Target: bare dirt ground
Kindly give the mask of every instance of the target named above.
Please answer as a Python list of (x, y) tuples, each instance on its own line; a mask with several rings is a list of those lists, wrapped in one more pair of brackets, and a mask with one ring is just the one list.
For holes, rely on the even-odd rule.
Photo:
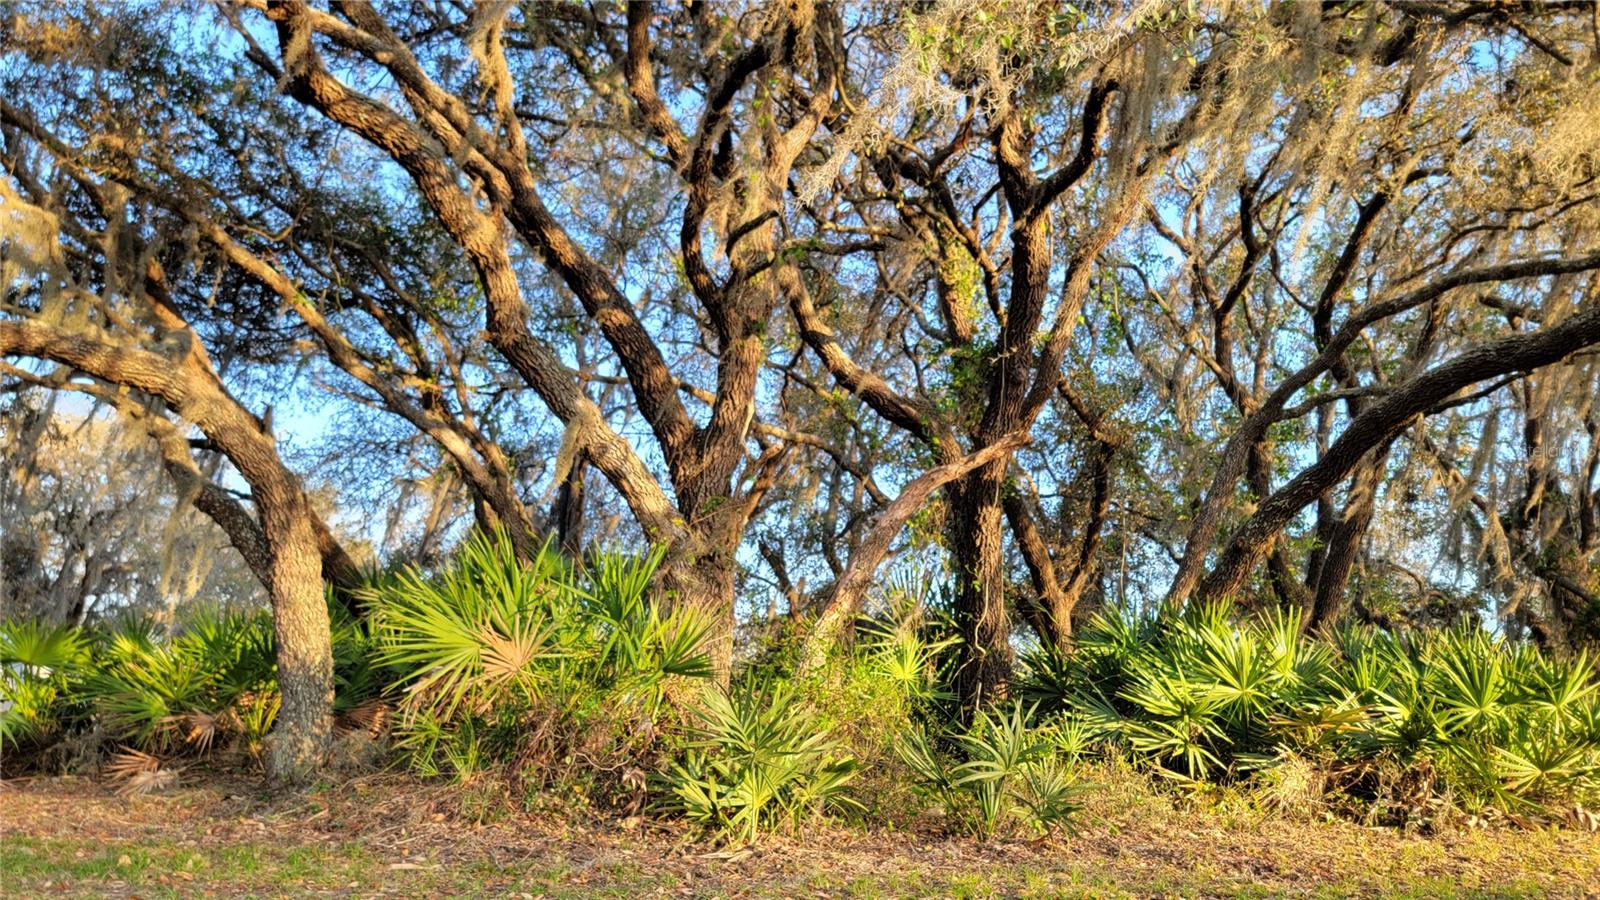
[(107, 784), (87, 779), (27, 779), (0, 784), (0, 896), (7, 898), (70, 896), (627, 897), (966, 897), (1459, 896), (1600, 897), (1600, 835), (1575, 831), (1468, 829), (1424, 837), (1337, 821), (1304, 821), (1213, 804), (1203, 808), (1131, 784), (1105, 786), (1080, 816), (1076, 834), (1043, 841), (982, 844), (929, 831), (873, 832), (821, 827), (742, 849), (717, 848), (659, 821), (514, 813), (480, 823), (464, 818), (460, 789), (426, 786), (404, 776), (381, 774), (323, 786), (307, 794), (274, 798), (250, 780), (208, 778), (143, 797), (118, 797)]

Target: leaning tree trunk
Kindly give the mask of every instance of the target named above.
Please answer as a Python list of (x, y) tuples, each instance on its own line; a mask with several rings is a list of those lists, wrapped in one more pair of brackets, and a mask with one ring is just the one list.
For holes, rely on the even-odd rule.
[(1004, 500), (1004, 507), (1014, 540), (1028, 570), (1035, 597), (1020, 610), (1033, 627), (1042, 644), (1064, 653), (1070, 651), (1072, 644), (1072, 616), (1083, 582), (1079, 581), (1080, 590), (1074, 592), (1064, 585), (1056, 570), (1055, 561), (1023, 498), (1016, 495), (1008, 495)]
[(583, 539), (585, 508), (585, 461), (581, 450), (576, 452), (565, 478), (561, 482), (558, 494), (551, 517), (563, 552), (572, 560), (581, 560), (583, 553)]
[(1382, 398), (1364, 409), (1320, 458), (1259, 505), (1257, 511), (1238, 528), (1211, 571), (1199, 585), (1201, 600), (1233, 596), (1264, 557), (1274, 539), (1305, 506), (1350, 474), (1370, 450), (1388, 443), (1401, 433), (1414, 416), (1423, 415), (1467, 386), (1513, 372), (1529, 371), (1558, 362), (1576, 351), (1600, 342), (1600, 305), (1582, 310), (1557, 325), (1480, 344), (1391, 388)]
[(323, 580), (324, 559), (322, 534), (299, 479), (282, 464), (273, 435), (226, 391), (199, 353), (191, 353), (180, 364), (183, 382), (174, 399), (177, 412), (200, 428), (218, 446), (250, 485), (269, 559), (267, 587), (273, 610), (279, 690), (281, 701), (266, 762), (269, 779), (289, 786), (304, 780), (324, 762), (332, 736), (333, 672), (329, 618)]
[(814, 671), (825, 663), (829, 654), (849, 631), (849, 626), (862, 609), (871, 579), (904, 525), (927, 501), (933, 492), (998, 458), (1003, 458), (1025, 443), (1025, 435), (1014, 433), (977, 452), (931, 469), (914, 479), (875, 519), (849, 560), (847, 567), (830, 588), (823, 606), (802, 647), (800, 665), (801, 671)]
[(224, 454), (250, 486), (265, 540), (268, 571), (266, 583), (273, 610), (281, 704), (267, 761), (269, 777), (282, 784), (300, 780), (323, 762), (331, 734), (333, 684), (330, 629), (322, 578), (324, 553), (310, 505), (298, 478), (281, 463), (275, 441), (265, 425), (239, 403), (219, 380), (194, 332), (171, 313), (171, 326), (164, 331), (168, 344), (179, 346), (178, 358), (109, 342), (35, 321), (0, 321), (0, 355), (17, 355), (59, 362), (106, 381), (160, 397), (182, 418), (199, 428)]
[(1304, 624), (1304, 629), (1314, 632), (1324, 629), (1335, 623), (1347, 608), (1348, 583), (1361, 543), (1374, 517), (1377, 494), (1388, 457), (1388, 448), (1373, 452), (1373, 457), (1358, 468), (1351, 480), (1347, 502), (1332, 524), (1315, 584), (1309, 615)]
[(360, 612), (354, 601), (355, 567), (311, 507), (297, 479), (276, 462), (276, 454), (264, 452), (244, 425), (223, 438), (247, 459), (241, 468), (251, 483), (259, 524), (243, 507), (194, 470), (180, 433), (163, 417), (143, 415), (148, 428), (161, 446), (167, 469), (182, 490), (194, 494), (193, 504), (221, 524), (268, 592), (273, 610), (281, 704), (267, 763), (269, 778), (284, 784), (300, 781), (320, 764), (330, 744), (333, 680), (329, 617), (324, 594), (324, 577), (334, 588), (335, 597), (354, 614)]

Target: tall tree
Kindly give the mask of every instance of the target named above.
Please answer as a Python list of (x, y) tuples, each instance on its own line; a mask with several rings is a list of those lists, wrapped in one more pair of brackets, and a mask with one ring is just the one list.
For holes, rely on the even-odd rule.
[[(50, 155), (46, 174), (37, 170), (34, 138), (15, 126), (6, 128), (1, 182), (9, 228), (2, 258), (11, 265), (0, 288), (0, 355), (57, 364), (95, 383), (135, 393), (149, 400), (136, 403), (114, 391), (108, 396), (128, 402), (130, 415), (144, 416), (168, 467), (189, 480), (194, 505), (217, 521), (261, 577), (272, 603), (282, 701), (267, 769), (274, 778), (293, 781), (320, 763), (331, 735), (332, 667), (324, 578), (349, 584), (355, 567), (312, 506), (299, 478), (284, 465), (267, 421), (249, 410), (224, 384), (200, 336), (180, 312), (160, 241), (152, 245), (146, 210), (128, 204), (122, 190), (96, 178), (63, 155)], [(199, 430), (251, 487), (252, 516), (213, 485), (208, 491), (176, 424), (164, 418), (169, 414)]]

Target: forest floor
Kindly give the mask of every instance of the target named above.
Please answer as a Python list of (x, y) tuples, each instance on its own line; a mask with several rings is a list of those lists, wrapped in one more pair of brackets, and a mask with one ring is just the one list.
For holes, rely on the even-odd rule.
[(1107, 786), (1078, 818), (1076, 834), (1046, 841), (985, 844), (911, 831), (892, 833), (820, 828), (741, 850), (720, 850), (648, 819), (581, 823), (568, 816), (515, 815), (480, 824), (463, 818), (461, 793), (382, 773), (324, 786), (308, 794), (273, 798), (252, 781), (205, 778), (157, 794), (123, 798), (95, 779), (41, 778), (0, 783), (0, 898), (76, 896), (623, 897), (974, 897), (1453, 896), (1600, 897), (1600, 835), (1586, 832), (1460, 828), (1440, 835), (1417, 836), (1335, 820), (1306, 821), (1215, 803), (1200, 806), (1142, 786)]

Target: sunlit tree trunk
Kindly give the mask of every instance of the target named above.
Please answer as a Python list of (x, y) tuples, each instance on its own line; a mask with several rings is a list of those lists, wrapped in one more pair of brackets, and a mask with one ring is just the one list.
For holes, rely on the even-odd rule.
[(161, 398), (182, 418), (199, 428), (236, 467), (250, 486), (265, 543), (267, 589), (273, 612), (281, 703), (267, 760), (269, 778), (285, 784), (301, 780), (322, 764), (331, 737), (333, 686), (330, 628), (323, 585), (323, 555), (309, 502), (297, 477), (282, 466), (274, 439), (261, 421), (237, 402), (220, 382), (195, 336), (169, 308), (163, 312), (170, 343), (183, 348), (177, 358), (112, 343), (37, 322), (0, 321), (0, 354), (56, 361), (104, 380)]

